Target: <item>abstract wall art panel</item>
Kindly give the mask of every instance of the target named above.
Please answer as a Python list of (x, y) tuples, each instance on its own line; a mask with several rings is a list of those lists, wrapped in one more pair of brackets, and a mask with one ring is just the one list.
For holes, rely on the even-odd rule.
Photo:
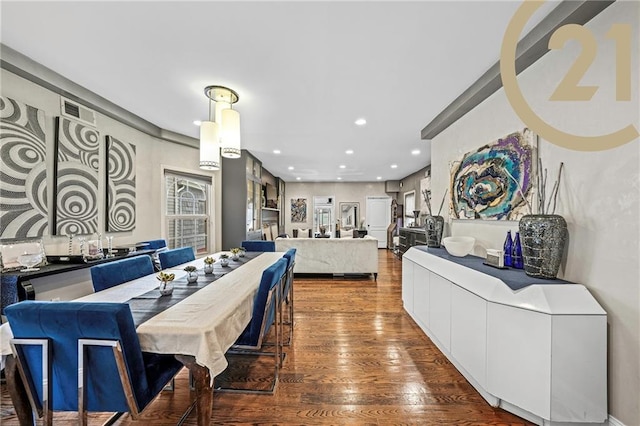
[(46, 164), (45, 115), (43, 111), (9, 98), (0, 96), (0, 239), (22, 239), (42, 236), (46, 233), (48, 224), (47, 207)]
[(492, 142), (464, 155), (461, 161), (453, 164), (451, 170), (451, 210), (454, 218), (462, 219), (519, 220), (524, 214), (528, 213), (527, 204), (532, 202), (535, 180), (533, 176), (534, 170), (532, 165), (535, 160), (534, 134), (526, 129)]
[(97, 130), (66, 118), (57, 117), (56, 122), (56, 146), (57, 160), (56, 165), (55, 212), (54, 216), (55, 222), (54, 230), (56, 235), (85, 234), (92, 234), (98, 231), (98, 179), (99, 157), (99, 134)]
[(119, 140), (111, 136), (107, 136), (107, 198), (106, 202), (107, 210), (105, 230), (109, 232), (120, 232), (131, 231), (135, 229), (136, 213), (135, 207), (136, 193), (136, 181), (135, 168), (136, 150), (134, 145)]
[(291, 223), (302, 223), (307, 221), (307, 202), (306, 198), (299, 198), (295, 199), (291, 198)]

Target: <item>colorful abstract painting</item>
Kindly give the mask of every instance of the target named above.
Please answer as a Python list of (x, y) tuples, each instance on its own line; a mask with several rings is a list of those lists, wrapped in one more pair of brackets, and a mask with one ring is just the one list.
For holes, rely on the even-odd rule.
[(45, 115), (43, 111), (9, 98), (0, 96), (0, 185), (2, 189), (0, 193), (0, 239), (22, 239), (42, 236), (46, 233), (48, 224), (47, 206), (46, 164)]
[(97, 130), (77, 122), (64, 118), (58, 117), (56, 121), (56, 146), (57, 160), (56, 165), (55, 212), (54, 216), (55, 222), (54, 231), (56, 235), (85, 234), (92, 234), (98, 231), (98, 179), (99, 157), (99, 134)]
[(135, 168), (136, 150), (134, 145), (119, 140), (107, 135), (107, 196), (106, 232), (121, 232), (135, 230), (136, 216), (135, 202), (136, 198), (136, 181)]
[(299, 198), (295, 199), (291, 199), (291, 223), (303, 223), (307, 221), (307, 202), (306, 198)]
[(533, 187), (534, 181), (532, 164), (535, 160), (535, 150), (533, 145), (534, 135), (526, 128), (523, 132), (516, 132), (481, 147), (476, 151), (465, 154), (460, 162), (453, 165), (451, 171), (451, 210), (454, 218), (463, 219), (519, 220), (527, 212), (527, 200), (530, 204), (533, 197)]

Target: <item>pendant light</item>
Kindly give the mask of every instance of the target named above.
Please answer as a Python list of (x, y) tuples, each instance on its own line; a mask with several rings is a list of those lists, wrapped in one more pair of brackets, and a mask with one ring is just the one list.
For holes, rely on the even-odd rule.
[(200, 126), (200, 160), (199, 167), (204, 170), (209, 170), (213, 171), (220, 170), (219, 136), (218, 125), (212, 116), (212, 110), (211, 106), (212, 98), (209, 101), (209, 112), (208, 121), (203, 121)]
[[(239, 158), (241, 154), (240, 135), (240, 120), (238, 111), (232, 109), (232, 105), (238, 101), (239, 97), (237, 93), (231, 89), (221, 86), (214, 85), (212, 86), (207, 86), (204, 91), (210, 102), (210, 121), (202, 123), (201, 130), (201, 168), (203, 168), (203, 155), (207, 155), (211, 162), (217, 162), (217, 168), (208, 170), (219, 170), (220, 164), (220, 151), (223, 157), (230, 158)], [(215, 137), (216, 143), (216, 151), (214, 154), (212, 145), (209, 144), (209, 137)], [(211, 102), (215, 102), (214, 112), (214, 116), (211, 118)], [(210, 124), (205, 125), (205, 123), (216, 124), (215, 136)], [(206, 136), (207, 143), (203, 145), (203, 136)], [(202, 135), (204, 131), (207, 135)], [(203, 126), (206, 127), (203, 131)]]

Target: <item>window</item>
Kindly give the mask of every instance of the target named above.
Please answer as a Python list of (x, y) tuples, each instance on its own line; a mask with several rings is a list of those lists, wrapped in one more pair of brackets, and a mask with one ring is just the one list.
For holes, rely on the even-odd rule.
[(194, 175), (165, 170), (165, 182), (166, 202), (165, 217), (167, 244), (169, 248), (192, 247), (196, 256), (208, 254), (210, 237), (209, 232), (211, 188), (211, 177)]

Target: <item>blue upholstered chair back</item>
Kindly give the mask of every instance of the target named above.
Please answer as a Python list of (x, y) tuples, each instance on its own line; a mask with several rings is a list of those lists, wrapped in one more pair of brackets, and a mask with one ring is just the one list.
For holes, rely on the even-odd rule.
[(18, 277), (14, 275), (10, 275), (0, 274), (0, 314), (4, 316), (4, 310), (6, 307), (19, 301)]
[[(183, 367), (172, 355), (161, 355), (141, 352), (138, 339), (128, 304), (112, 303), (92, 303), (25, 301), (7, 307), (6, 312), (14, 338), (50, 338), (52, 365), (49, 378), (49, 384), (52, 388), (52, 409), (58, 411), (78, 411), (78, 339), (118, 340), (121, 344), (127, 369), (130, 375), (136, 402), (140, 412), (157, 395), (171, 378)], [(86, 387), (86, 407), (88, 411), (123, 412), (129, 411), (111, 347), (89, 347), (85, 363)], [(42, 405), (42, 363), (41, 348), (36, 346), (24, 346), (24, 354), (28, 368), (28, 375), (35, 386), (37, 395)]]
[(245, 251), (252, 252), (275, 252), (275, 241), (251, 240), (242, 241), (241, 246), (247, 250)]
[(195, 256), (192, 247), (182, 247), (184, 248), (169, 249), (171, 250), (164, 251), (158, 254), (159, 259), (160, 263), (162, 269), (170, 268), (181, 264), (195, 260)]
[(150, 257), (145, 255), (141, 255), (94, 266), (90, 269), (94, 291), (100, 291), (146, 275), (154, 274), (154, 268)]
[(269, 300), (269, 292), (276, 287), (282, 278), (286, 270), (287, 264), (286, 259), (281, 258), (263, 271), (257, 294), (254, 299), (254, 306), (252, 314), (252, 319), (235, 344), (245, 346), (260, 346), (262, 337), (266, 336), (275, 318), (276, 306), (275, 300)]
[(165, 247), (167, 247), (166, 240), (162, 239), (157, 239), (155, 240), (144, 241), (141, 243), (146, 243), (149, 245), (145, 247), (143, 248), (145, 249), (157, 249)]
[(295, 259), (297, 248), (290, 248), (283, 256), (287, 261), (287, 268), (286, 272), (287, 274), (284, 288), (282, 293), (286, 297), (290, 290), (292, 284), (293, 278), (293, 270), (295, 263)]

